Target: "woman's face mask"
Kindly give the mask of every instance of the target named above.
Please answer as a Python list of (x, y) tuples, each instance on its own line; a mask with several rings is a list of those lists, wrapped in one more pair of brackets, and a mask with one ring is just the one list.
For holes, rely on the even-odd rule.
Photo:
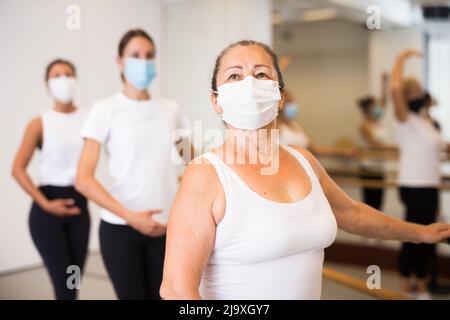
[(417, 113), (424, 107), (426, 106), (426, 102), (425, 95), (423, 96), (410, 101), (408, 101), (408, 106), (411, 111)]
[(371, 110), (371, 115), (372, 119), (377, 120), (379, 120), (382, 116), (384, 111), (382, 107), (378, 105), (375, 105)]
[(294, 102), (290, 102), (285, 105), (282, 112), (284, 117), (289, 120), (292, 120), (296, 118), (298, 114), (299, 108), (298, 104)]
[(143, 90), (148, 87), (155, 77), (156, 75), (156, 67), (154, 61), (150, 60), (134, 58), (130, 57), (125, 59), (125, 64), (124, 75), (127, 81), (131, 83), (135, 87), (138, 89)]
[(226, 123), (236, 128), (243, 129), (257, 129), (265, 126), (274, 120), (278, 114), (278, 104), (281, 98), (278, 82), (271, 80), (263, 80), (257, 79), (252, 76), (248, 76), (244, 79), (239, 81), (224, 84), (218, 87), (217, 105), (221, 106), (223, 111), (222, 118)]
[(51, 96), (57, 101), (61, 103), (66, 104), (72, 101), (74, 96), (75, 86), (75, 77), (60, 76), (58, 77), (50, 78), (48, 81), (48, 86)]

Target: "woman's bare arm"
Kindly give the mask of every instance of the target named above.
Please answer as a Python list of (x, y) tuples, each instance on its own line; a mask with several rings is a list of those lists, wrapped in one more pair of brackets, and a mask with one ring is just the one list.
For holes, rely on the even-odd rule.
[(147, 235), (154, 236), (162, 236), (165, 232), (165, 226), (150, 217), (162, 211), (160, 210), (149, 210), (135, 213), (127, 209), (112, 196), (95, 177), (95, 172), (97, 167), (101, 149), (101, 144), (93, 139), (86, 138), (79, 161), (76, 182), (76, 187), (78, 191), (102, 207), (114, 213), (125, 220), (131, 226), (140, 232)]
[(31, 178), (27, 172), (27, 168), (33, 156), (35, 149), (42, 145), (42, 139), (43, 133), (42, 122), (40, 118), (35, 118), (28, 124), (21, 144), (15, 158), (12, 169), (12, 175), (26, 193), (27, 192), (40, 207), (46, 211), (59, 216), (70, 215), (76, 215), (80, 213), (80, 209), (73, 206), (74, 200), (72, 199), (58, 199), (50, 201), (45, 196), (34, 184)]
[(387, 106), (389, 87), (389, 75), (386, 71), (382, 73), (381, 78), (381, 107), (385, 108)]
[(397, 57), (392, 70), (391, 79), (391, 90), (394, 108), (394, 114), (398, 121), (402, 122), (406, 121), (409, 114), (409, 110), (402, 92), (403, 73), (404, 65), (405, 61), (412, 56), (416, 56), (420, 57), (421, 55), (418, 51), (409, 49), (402, 52)]
[(361, 202), (356, 201), (347, 196), (343, 190), (333, 181), (315, 158), (308, 152), (302, 149), (296, 148), (306, 156), (313, 167), (320, 180), (321, 185), (335, 215), (339, 228), (351, 233), (358, 234), (367, 237), (390, 240), (398, 240), (403, 242), (426, 243), (435, 243), (450, 237), (450, 224), (436, 223), (427, 226), (403, 221), (403, 220), (391, 217)]
[(166, 243), (166, 250), (163, 279), (160, 294), (163, 299), (201, 299), (199, 288), (201, 277), (214, 245), (216, 223), (213, 213), (216, 209), (215, 196), (218, 192), (219, 182), (213, 167), (208, 163), (199, 164), (196, 158), (186, 169), (181, 184), (170, 213)]
[(381, 143), (375, 138), (372, 131), (366, 123), (361, 127), (360, 132), (363, 137), (367, 142), (371, 148), (379, 150), (393, 151), (397, 151), (399, 149), (394, 145), (393, 145)]

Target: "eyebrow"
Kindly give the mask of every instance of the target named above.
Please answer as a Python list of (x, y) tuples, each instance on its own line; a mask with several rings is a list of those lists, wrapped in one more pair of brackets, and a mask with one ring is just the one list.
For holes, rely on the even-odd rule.
[(241, 69), (243, 69), (243, 67), (238, 65), (234, 66), (228, 67), (224, 70), (226, 71), (230, 69), (236, 68)]
[[(256, 64), (255, 66), (254, 64), (254, 68), (265, 67), (269, 69), (271, 68), (267, 65), (263, 64)], [(229, 70), (230, 69), (237, 68), (242, 70), (243, 68), (242, 66), (238, 65), (234, 66), (232, 66), (225, 69), (225, 71)]]

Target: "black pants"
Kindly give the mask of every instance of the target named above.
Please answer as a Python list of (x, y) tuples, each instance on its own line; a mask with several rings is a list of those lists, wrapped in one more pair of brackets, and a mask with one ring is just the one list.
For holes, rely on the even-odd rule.
[[(418, 188), (400, 187), (400, 197), (406, 209), (406, 221), (427, 225), (435, 222), (439, 204), (439, 196), (438, 189), (434, 188)], [(401, 276), (408, 277), (414, 274), (419, 278), (424, 278), (428, 276), (430, 272), (430, 264), (435, 254), (435, 244), (425, 244), (403, 243), (399, 257), (399, 267)]]
[(68, 277), (74, 274), (73, 270), (68, 272), (67, 268), (72, 265), (78, 266), (82, 272), (84, 266), (88, 245), (90, 225), (90, 218), (86, 199), (72, 187), (41, 186), (40, 189), (49, 200), (67, 198), (71, 198), (75, 200), (75, 205), (81, 209), (81, 213), (77, 216), (63, 217), (58, 217), (45, 211), (35, 203), (33, 203), (29, 217), (29, 225), (32, 239), (42, 258), (51, 279), (56, 299), (71, 300), (76, 299), (78, 289), (70, 289), (67, 285)]
[(165, 236), (155, 238), (146, 236), (126, 225), (117, 225), (102, 221), (100, 227), (100, 241), (102, 256), (104, 263), (119, 300), (142, 300), (147, 299), (160, 300), (159, 289), (162, 281), (162, 277), (165, 248)]
[[(368, 205), (378, 210), (381, 210), (383, 200), (384, 190), (383, 188), (374, 188), (364, 187), (362, 190), (362, 194), (363, 202)], [(384, 178), (384, 174), (374, 172), (372, 173), (367, 171), (367, 173), (363, 172), (360, 176), (361, 179), (368, 180), (383, 182)]]

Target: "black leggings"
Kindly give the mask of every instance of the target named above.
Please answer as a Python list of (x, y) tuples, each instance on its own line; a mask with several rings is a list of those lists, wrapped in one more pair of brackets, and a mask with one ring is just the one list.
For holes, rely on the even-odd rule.
[(156, 238), (145, 236), (127, 225), (117, 225), (102, 221), (100, 227), (100, 241), (102, 257), (106, 268), (119, 300), (145, 300), (149, 299), (156, 300), (160, 300), (159, 289), (162, 281), (162, 277), (165, 248), (165, 236)]
[[(400, 197), (406, 209), (406, 221), (427, 225), (435, 222), (439, 203), (439, 196), (438, 189), (434, 188), (418, 188), (400, 187)], [(419, 278), (424, 278), (428, 276), (430, 272), (430, 264), (435, 254), (435, 244), (425, 244), (403, 243), (399, 257), (399, 267), (401, 276), (408, 277), (414, 274)]]
[(68, 277), (74, 274), (73, 271), (67, 272), (67, 268), (71, 265), (77, 265), (82, 272), (84, 266), (88, 245), (90, 225), (90, 218), (86, 199), (72, 187), (41, 186), (40, 189), (49, 200), (67, 198), (71, 198), (75, 200), (75, 205), (81, 209), (81, 213), (77, 216), (63, 217), (58, 217), (43, 210), (40, 206), (33, 202), (29, 217), (29, 225), (32, 239), (40, 254), (43, 260), (51, 279), (56, 299), (61, 300), (73, 300), (77, 298), (77, 289), (69, 289), (67, 285)]
[[(378, 210), (381, 210), (383, 200), (384, 190), (383, 188), (374, 188), (364, 187), (362, 190), (362, 194), (363, 202), (368, 205)], [(384, 175), (380, 173), (368, 173), (370, 172), (365, 173), (363, 172), (360, 176), (361, 179), (377, 181), (382, 182), (384, 181)]]

